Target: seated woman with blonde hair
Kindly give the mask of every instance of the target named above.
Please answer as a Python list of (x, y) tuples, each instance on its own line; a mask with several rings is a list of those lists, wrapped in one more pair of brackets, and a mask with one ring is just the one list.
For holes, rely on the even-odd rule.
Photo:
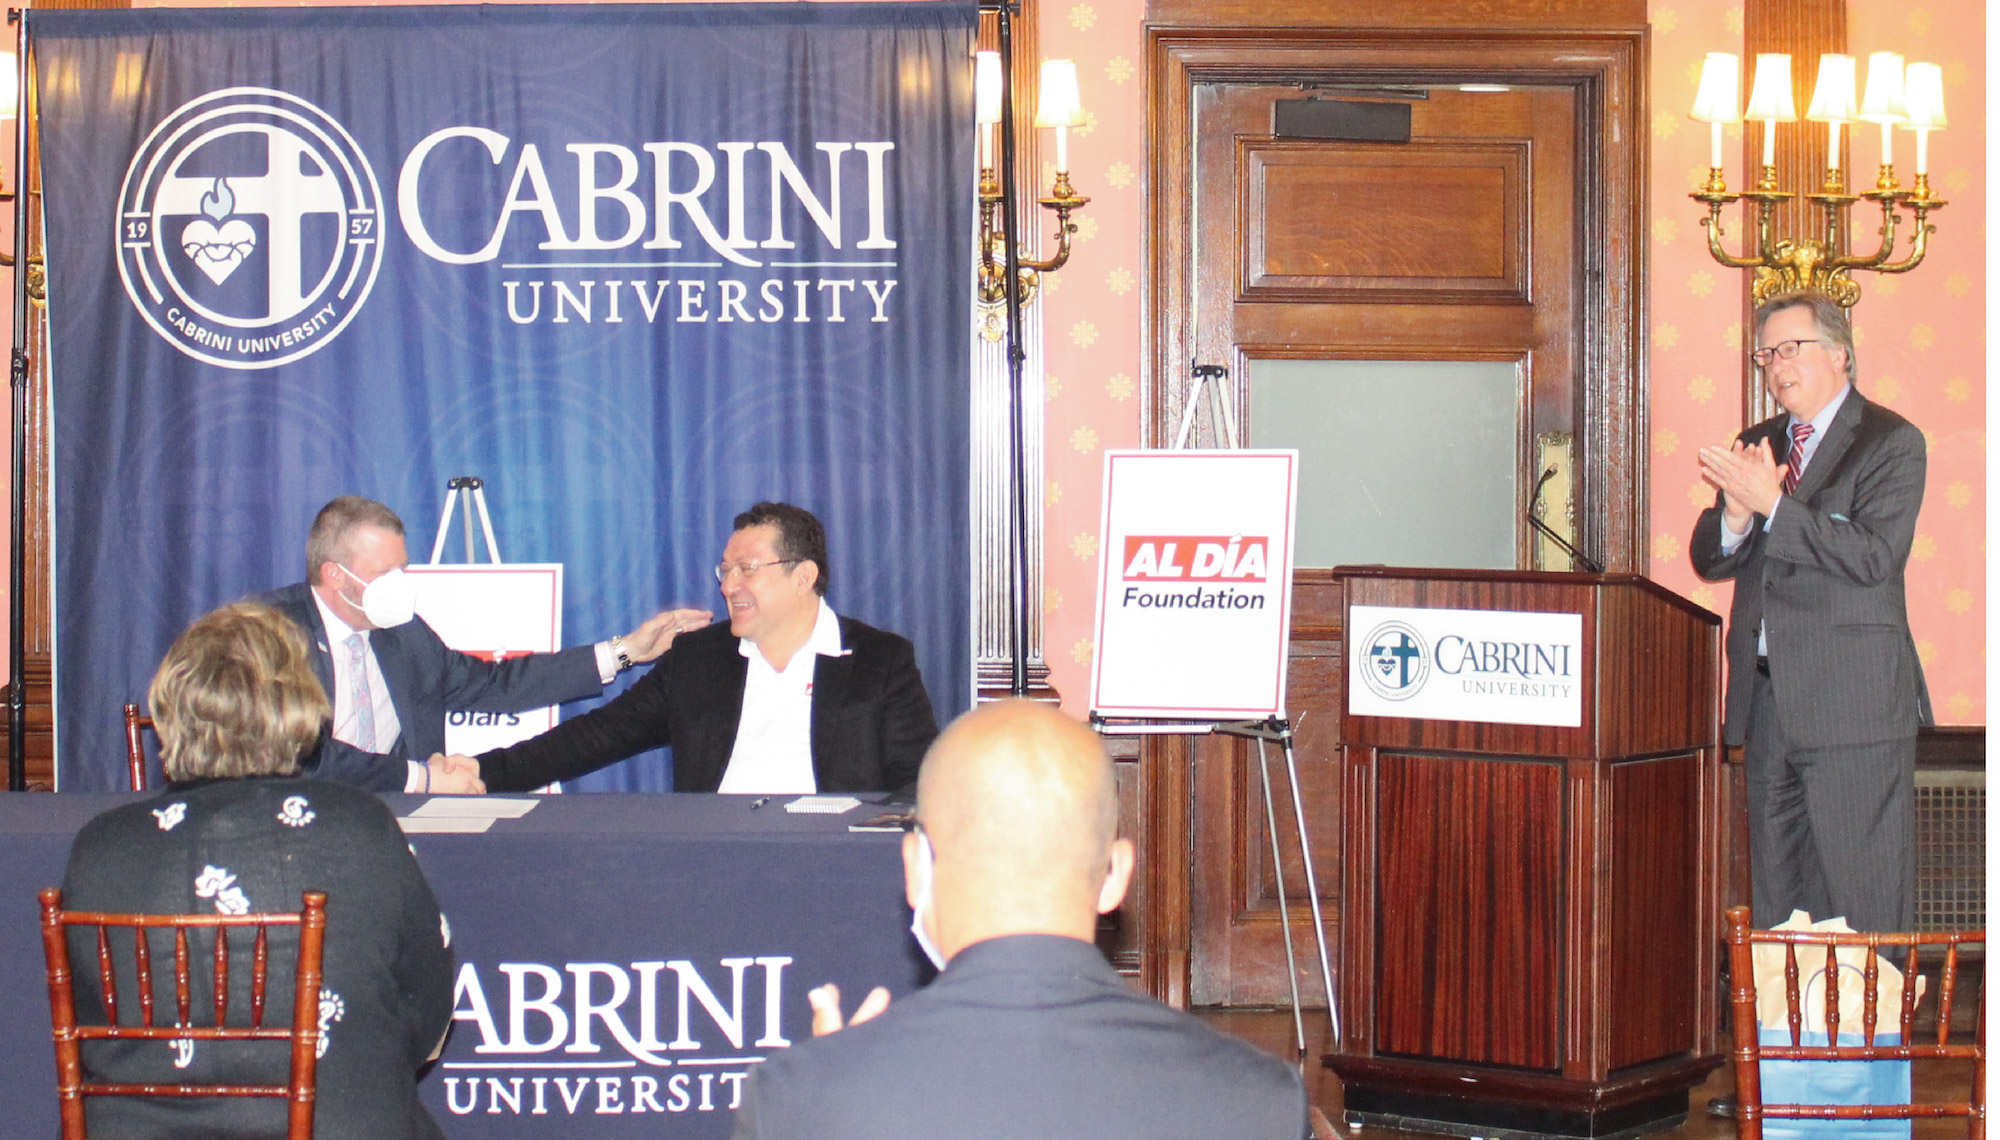
[[(89, 822), (74, 841), (64, 885), (66, 909), (130, 913), (243, 913), (297, 911), (306, 889), (327, 892), (315, 1127), (319, 1138), (434, 1138), (443, 1135), (416, 1097), (417, 1073), (435, 1055), (451, 1022), (453, 966), (447, 925), (394, 817), (382, 801), (362, 790), (296, 776), (299, 761), (315, 744), (329, 711), (297, 625), (268, 606), (238, 602), (200, 618), (170, 647), (148, 694), (169, 786), (156, 798), (110, 810)], [(86, 1077), (124, 1082), (284, 1083), (289, 1057), (281, 1045), (185, 1040), (89, 1043), (84, 1050)], [(110, 1098), (87, 1101), (89, 1135), (94, 1138), (283, 1135), (286, 1104), (279, 1098)], [(296, 930), (273, 928), (270, 1011), (290, 1011)], [(93, 943), (72, 942), (79, 1012), (103, 1019)], [(156, 1009), (174, 1010), (171, 948), (161, 939), (152, 956)], [(230, 1020), (248, 1016), (248, 962), (231, 973)], [(120, 1002), (121, 1020), (138, 1004), (128, 996)], [(206, 987), (208, 970), (194, 970), (196, 986)], [(213, 1008), (203, 991), (192, 1008)]]

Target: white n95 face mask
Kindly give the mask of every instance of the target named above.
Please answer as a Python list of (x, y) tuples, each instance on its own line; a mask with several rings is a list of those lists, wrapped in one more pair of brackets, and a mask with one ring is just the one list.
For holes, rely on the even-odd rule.
[[(416, 583), (401, 567), (384, 573), (371, 582), (364, 582), (360, 607), (371, 624), (377, 629), (388, 629), (407, 623), (413, 618), (416, 598)], [(341, 564), (341, 569), (357, 582), (363, 582), (353, 571)]]
[(926, 833), (920, 829), (916, 832), (921, 852), (919, 864), (917, 895), (910, 930), (919, 946), (938, 971), (946, 969), (946, 959), (923, 925), (924, 913), (933, 906), (934, 851)]

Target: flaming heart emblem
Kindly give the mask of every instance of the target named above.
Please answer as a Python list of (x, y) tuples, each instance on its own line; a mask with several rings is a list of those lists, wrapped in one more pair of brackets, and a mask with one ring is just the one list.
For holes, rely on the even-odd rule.
[(246, 221), (228, 217), (233, 212), (234, 200), (225, 178), (218, 177), (212, 190), (202, 198), (201, 209), (206, 217), (193, 220), (184, 227), (181, 236), (182, 250), (215, 284), (220, 285), (254, 252), (257, 244), (256, 233)]

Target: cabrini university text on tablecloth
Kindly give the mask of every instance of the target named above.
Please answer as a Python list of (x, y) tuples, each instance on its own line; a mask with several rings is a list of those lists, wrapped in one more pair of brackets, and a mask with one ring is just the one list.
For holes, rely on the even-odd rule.
[[(461, 964), (455, 988), (456, 1033), (476, 1033), (475, 1060), (466, 1060), (458, 1037), (440, 1065), (449, 1110), (455, 1114), (556, 1115), (705, 1112), (737, 1108), (749, 1067), (762, 1061), (761, 1050), (790, 1047), (781, 1027), (785, 973), (792, 957), (726, 957), (707, 968), (685, 959), (619, 963), (602, 962)], [(726, 974), (727, 1002), (711, 982)]]

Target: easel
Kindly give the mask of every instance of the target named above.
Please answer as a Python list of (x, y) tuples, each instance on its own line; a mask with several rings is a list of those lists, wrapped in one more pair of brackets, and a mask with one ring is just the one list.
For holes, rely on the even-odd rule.
[[(460, 476), (449, 479), (447, 497), (444, 503), (429, 564), (440, 565), (455, 503), (463, 506), (465, 562), (475, 562), (474, 510), (485, 541), (490, 563), (496, 565), (502, 564), (483, 491), (483, 479), (475, 476)], [(460, 499), (461, 489), (467, 493)]]
[[(1298, 1060), (1302, 1064), (1308, 1056), (1290, 919), (1282, 869), (1275, 804), (1269, 773), (1268, 747), (1273, 741), (1283, 748), (1324, 987), (1333, 1036), (1338, 1040), (1340, 1029), (1336, 995), (1298, 775), (1292, 722), (1282, 715), (1259, 721), (1184, 721), (1105, 718), (1092, 711), (1091, 726), (1102, 735), (1228, 735), (1258, 741), (1258, 765), (1277, 889)], [(1224, 449), (1239, 448), (1233, 409), (1234, 394), (1225, 368), (1217, 365), (1194, 365), (1193, 382), (1173, 450), (1185, 450), (1205, 396), (1212, 409)]]

